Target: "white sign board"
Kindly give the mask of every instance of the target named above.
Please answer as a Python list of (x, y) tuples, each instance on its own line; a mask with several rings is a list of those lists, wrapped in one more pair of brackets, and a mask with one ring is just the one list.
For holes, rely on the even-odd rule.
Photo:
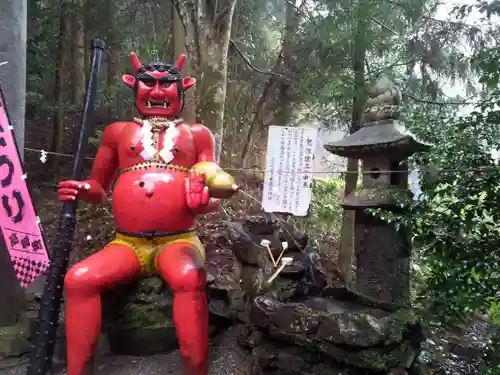
[(318, 132), (317, 128), (299, 127), (269, 126), (266, 165), (262, 204), (264, 211), (271, 212), (289, 213), (298, 216), (307, 216), (312, 194), (311, 190), (313, 178), (312, 179), (314, 153), (316, 148)]
[(418, 168), (416, 169), (411, 171), (408, 176), (410, 184), (410, 189), (413, 194), (413, 198), (414, 200), (418, 200), (421, 198), (422, 192), (420, 184), (420, 178), (419, 174), (420, 172)]

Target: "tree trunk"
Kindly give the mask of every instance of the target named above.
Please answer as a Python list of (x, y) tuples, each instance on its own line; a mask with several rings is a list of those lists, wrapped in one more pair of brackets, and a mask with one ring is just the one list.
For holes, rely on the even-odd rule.
[(280, 71), (286, 78), (282, 78), (279, 83), (278, 92), (278, 109), (276, 116), (277, 125), (290, 126), (293, 119), (293, 100), (294, 102), (293, 88), (289, 82), (293, 79), (293, 75), (296, 71), (295, 56), (292, 48), (294, 44), (293, 39), (299, 23), (300, 18), (297, 13), (297, 9), (293, 6), (291, 2), (287, 1), (286, 4), (286, 15), (285, 34), (283, 38), (282, 57), (282, 64)]
[(89, 25), (93, 24), (90, 15), (90, 1), (86, 1), (83, 18), (84, 22), (84, 44), (83, 48), (84, 58), (84, 69), (85, 85), (87, 82), (89, 77), (88, 77), (90, 69), (90, 40), (89, 31), (90, 29)]
[[(243, 145), (240, 162), (240, 166), (243, 168), (250, 168), (251, 164), (251, 150), (254, 142), (254, 138), (263, 131), (264, 119), (267, 109), (267, 105), (269, 100), (272, 95), (272, 92), (276, 82), (282, 78), (272, 74), (268, 79), (260, 96), (257, 102), (255, 109), (254, 117), (247, 133), (246, 139)], [(281, 51), (277, 58), (273, 71), (278, 71), (283, 59), (283, 51)]]
[[(107, 49), (109, 53), (107, 60), (107, 84), (108, 92), (113, 93), (114, 92), (114, 87), (117, 83), (116, 79), (118, 75), (117, 66), (117, 55), (119, 54), (120, 50), (116, 17), (115, 3), (114, 0), (107, 0), (109, 25), (107, 32)], [(117, 102), (113, 99), (117, 96), (112, 94), (110, 95), (114, 98), (108, 101), (107, 116), (107, 122), (109, 123), (113, 121), (114, 110), (117, 108)]]
[(70, 94), (70, 102), (75, 105), (82, 105), (85, 92), (85, 47), (86, 49), (85, 36), (84, 17), (86, 8), (85, 1), (79, 0), (72, 4), (69, 18), (70, 34), (70, 59), (71, 63), (68, 68), (71, 75), (71, 80), (72, 86)]
[[(366, 97), (364, 61), (366, 57), (367, 41), (369, 24), (367, 14), (367, 6), (363, 0), (358, 4), (356, 33), (354, 39), (352, 65), (354, 74), (354, 80), (355, 92), (353, 100), (350, 133), (353, 133), (361, 128), (365, 101)], [(337, 262), (340, 273), (346, 282), (352, 282), (353, 249), (354, 245), (354, 212), (349, 210), (344, 210), (339, 252)], [(347, 166), (347, 172), (345, 178), (345, 187), (344, 196), (348, 196), (356, 189), (358, 178), (358, 159), (348, 159)]]
[[(67, 50), (66, 46), (68, 27), (68, 7), (65, 0), (60, 0), (60, 18), (59, 25), (58, 50), (56, 64), (56, 68), (54, 84), (54, 100), (55, 108), (53, 116), (53, 135), (51, 147), (51, 152), (60, 153), (62, 150), (64, 130), (64, 82), (65, 84), (64, 75), (66, 64), (65, 57)], [(58, 162), (57, 154), (52, 159), (52, 171), (57, 166)]]
[[(182, 54), (187, 54), (186, 45), (186, 39), (184, 27), (178, 12), (173, 5), (172, 16), (172, 25), (174, 61)], [(187, 123), (192, 124), (196, 122), (196, 92), (194, 89), (186, 90), (185, 97), (185, 105), (183, 111), (183, 117)], [(188, 55), (183, 70), (183, 75), (187, 76), (191, 75), (191, 70), (190, 68), (192, 59), (190, 55)]]
[(220, 160), (224, 130), (224, 116), (227, 82), (227, 56), (231, 32), (232, 22), (236, 0), (222, 0), (215, 2), (204, 0), (197, 1), (189, 0), (176, 0), (175, 3), (185, 30), (186, 40), (186, 47), (192, 62), (193, 75), (198, 79), (197, 88), (197, 117), (198, 121), (205, 124), (215, 132), (218, 140), (217, 149), (217, 159)]

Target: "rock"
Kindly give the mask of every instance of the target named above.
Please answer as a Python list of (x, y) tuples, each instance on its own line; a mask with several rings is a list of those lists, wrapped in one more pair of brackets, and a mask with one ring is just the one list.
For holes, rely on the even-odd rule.
[[(228, 234), (233, 252), (237, 261), (237, 273), (243, 293), (240, 299), (248, 301), (248, 319), (239, 340), (240, 345), (251, 350), (256, 374), (266, 374), (268, 370), (276, 374), (358, 374), (352, 366), (374, 372), (388, 372), (395, 368), (404, 370), (410, 367), (419, 353), (421, 337), (414, 332), (419, 331), (418, 318), (411, 309), (391, 303), (382, 303), (351, 290), (337, 280), (334, 285), (325, 286), (328, 279), (319, 254), (318, 243), (297, 232), (292, 226), (260, 217), (252, 217), (240, 222), (228, 223)], [(269, 284), (269, 277), (277, 268), (271, 262), (268, 250), (260, 244), (263, 239), (268, 241), (273, 255), (281, 253), (281, 242), (285, 241), (289, 244), (282, 255), (293, 259), (292, 263), (283, 268), (280, 274)], [(321, 368), (317, 366), (326, 361), (331, 365)]]
[(237, 335), (237, 341), (240, 346), (246, 349), (252, 349), (260, 345), (264, 340), (263, 333), (259, 330), (255, 329), (255, 326), (248, 324), (238, 326)]
[(407, 334), (418, 322), (418, 318), (411, 309), (402, 309), (395, 312), (389, 312), (358, 305), (347, 302), (316, 298), (297, 303), (283, 303), (267, 297), (256, 297), (253, 302), (250, 309), (250, 316), (251, 322), (264, 329), (272, 338), (325, 354), (339, 362), (379, 371), (402, 366), (409, 366), (418, 353), (413, 342), (408, 339)]
[(0, 360), (11, 357), (18, 357), (31, 351), (32, 347), (29, 341), (29, 336), (27, 335), (26, 328), (21, 323), (16, 325), (7, 327), (0, 327)]
[(491, 359), (493, 364), (497, 363), (497, 356), (498, 350), (496, 345), (499, 341), (500, 333), (500, 329), (496, 323), (480, 316), (476, 316), (468, 324), (445, 331), (443, 330), (429, 330), (427, 339), (422, 344), (422, 350), (418, 358), (417, 366), (420, 371), (418, 374), (460, 375), (480, 375), (484, 373), (486, 368), (492, 366), (489, 362)]
[(260, 245), (262, 238), (258, 238), (246, 229), (242, 223), (234, 222), (227, 222), (228, 233), (228, 237), (231, 242), (231, 249), (237, 261), (243, 264), (245, 264), (262, 267), (271, 262), (267, 248)]
[(303, 261), (307, 268), (309, 280), (317, 287), (322, 288), (326, 285), (328, 278), (322, 263), (322, 260), (319, 254), (319, 243), (316, 241), (311, 241), (311, 244), (307, 245), (302, 251), (303, 255)]
[[(37, 332), (38, 310), (39, 310), (40, 296), (26, 293), (26, 303), (25, 308), (19, 316), (15, 325), (7, 327), (0, 327), (0, 369), (7, 368), (25, 363), (30, 359), (28, 355), (33, 348), (33, 341)], [(64, 323), (62, 314), (61, 314), (56, 333), (56, 342), (53, 359), (53, 369), (62, 368), (66, 362), (66, 344), (64, 332)]]
[(157, 277), (146, 277), (135, 283), (118, 288), (103, 295), (103, 329), (109, 341), (111, 351), (115, 354), (132, 355), (146, 355), (163, 352), (168, 352), (176, 349), (178, 345), (175, 328), (172, 318), (173, 295), (161, 278)]
[(29, 356), (25, 355), (17, 357), (9, 357), (2, 359), (0, 359), (0, 371), (4, 370), (9, 371), (9, 369), (23, 367), (23, 364), (24, 365), (28, 364), (29, 360)]
[[(262, 254), (269, 258), (267, 249), (261, 245), (262, 240), (269, 240), (269, 247), (275, 259), (282, 255), (292, 252), (301, 252), (306, 248), (308, 241), (307, 235), (299, 232), (290, 224), (261, 216), (251, 216), (239, 222), (225, 222), (228, 229), (228, 236), (232, 243), (232, 248), (236, 258), (241, 262), (256, 265), (262, 264), (259, 259)], [(287, 242), (287, 247), (283, 253), (283, 242)]]
[(258, 347), (255, 354), (261, 367), (265, 370), (279, 370), (286, 374), (295, 375), (302, 375), (304, 371), (310, 369), (311, 366), (307, 363), (303, 357), (297, 355), (297, 348), (289, 347), (292, 350), (279, 349), (277, 346), (269, 345), (270, 344)]
[(408, 375), (407, 371), (405, 369), (401, 368), (396, 368), (391, 370), (390, 370), (387, 375)]
[[(178, 347), (175, 325), (173, 321), (173, 294), (161, 278), (155, 277), (145, 277), (134, 283), (120, 287), (103, 295), (103, 331), (108, 339), (111, 352), (116, 354), (141, 356), (172, 351)], [(227, 320), (239, 319), (244, 321), (248, 315), (243, 293), (232, 270), (211, 269), (211, 273), (207, 275), (207, 293), (210, 317), (210, 334), (216, 333), (228, 326)]]
[(244, 221), (247, 230), (255, 236), (259, 236), (272, 235), (278, 228), (277, 222), (273, 219), (269, 217), (256, 215), (257, 216), (248, 216)]
[(285, 276), (276, 278), (272, 283), (265, 283), (264, 287), (261, 295), (266, 296), (281, 302), (285, 302), (291, 300), (301, 300), (309, 293), (307, 289), (306, 283), (303, 282), (303, 280), (296, 280), (283, 277)]
[(404, 309), (408, 306), (401, 304), (396, 304), (388, 302), (383, 301), (379, 301), (372, 298), (359, 293), (343, 284), (339, 283), (335, 283), (334, 285), (328, 286), (323, 289), (321, 293), (322, 297), (330, 299), (335, 299), (350, 302), (361, 305), (375, 308), (388, 311), (396, 311), (400, 309)]
[[(37, 294), (33, 295), (27, 295), (27, 307), (23, 314), (19, 320), (23, 323), (26, 328), (26, 332), (29, 338), (30, 343), (33, 343), (37, 331), (39, 307), (41, 299), (41, 294)], [(67, 361), (66, 344), (64, 317), (64, 305), (62, 305), (56, 332), (56, 342), (54, 350), (53, 363), (53, 368), (56, 369), (64, 367)]]
[(237, 261), (235, 277), (239, 280), (241, 289), (250, 297), (257, 295), (262, 292), (263, 284), (274, 271), (274, 267), (266, 247), (260, 245), (261, 239), (257, 238), (247, 227), (254, 228), (260, 234), (265, 228), (269, 229), (265, 224), (265, 220), (260, 221), (255, 216), (253, 220), (247, 219), (244, 223), (234, 222), (226, 222), (229, 240), (231, 241), (231, 249)]
[(246, 303), (243, 292), (239, 285), (239, 280), (235, 280), (235, 275), (231, 272), (224, 272), (224, 270), (213, 270), (217, 273), (212, 276), (212, 280), (207, 286), (207, 295), (209, 306), (209, 311), (211, 314), (220, 318), (232, 320), (237, 319), (242, 321), (246, 321), (247, 310)]
[[(307, 246), (308, 240), (307, 236), (298, 232), (292, 225), (260, 216), (252, 216), (238, 222), (227, 222), (226, 224), (232, 251), (236, 259), (237, 276), (240, 281), (241, 288), (249, 298), (260, 295), (269, 295), (281, 301), (285, 301), (289, 299), (302, 299), (306, 296), (317, 295), (326, 283), (327, 277), (321, 263), (321, 259), (315, 246)], [(292, 257), (292, 263), (286, 266), (272, 283), (267, 282), (279, 266), (272, 264), (281, 257)], [(268, 240), (269, 248), (261, 245), (263, 240)], [(289, 245), (284, 249), (282, 245), (284, 241)], [(269, 249), (273, 256), (269, 255)]]
[(278, 225), (279, 231), (279, 237), (282, 242), (288, 242), (288, 251), (300, 251), (306, 247), (308, 243), (309, 239), (307, 234), (299, 232), (294, 226), (288, 223), (284, 222), (278, 222), (277, 227)]
[(270, 272), (266, 272), (265, 268), (250, 266), (243, 266), (243, 264), (240, 268), (240, 284), (241, 288), (245, 293), (250, 298), (264, 292), (265, 282), (267, 279)]
[(285, 267), (281, 273), (282, 276), (296, 279), (300, 279), (302, 277), (306, 274), (307, 268), (306, 264), (305, 264), (303, 255), (299, 252), (295, 252), (293, 253), (287, 253), (287, 256), (293, 258), (293, 262)]
[(254, 361), (257, 374), (271, 375), (373, 375), (362, 369), (362, 372), (347, 366), (337, 363), (317, 352), (308, 351), (303, 348), (291, 345), (284, 345), (280, 343), (268, 341), (264, 341), (251, 351), (250, 355)]

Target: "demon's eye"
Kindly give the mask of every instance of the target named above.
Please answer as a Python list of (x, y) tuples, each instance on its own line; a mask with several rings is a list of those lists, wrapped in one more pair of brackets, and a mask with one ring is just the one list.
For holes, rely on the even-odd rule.
[(170, 87), (173, 83), (171, 82), (161, 82), (160, 85), (162, 88), (166, 88)]
[(149, 87), (154, 87), (156, 82), (157, 81), (153, 78), (149, 79), (141, 79), (141, 82), (143, 82), (143, 84)]

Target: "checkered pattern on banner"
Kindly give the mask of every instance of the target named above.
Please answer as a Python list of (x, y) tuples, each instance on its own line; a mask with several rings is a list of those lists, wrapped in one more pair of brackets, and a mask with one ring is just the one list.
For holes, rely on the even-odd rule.
[(14, 256), (12, 260), (16, 276), (20, 282), (21, 288), (26, 288), (35, 278), (44, 273), (48, 270), (49, 266), (48, 262), (37, 261), (31, 260), (27, 258), (18, 257)]

